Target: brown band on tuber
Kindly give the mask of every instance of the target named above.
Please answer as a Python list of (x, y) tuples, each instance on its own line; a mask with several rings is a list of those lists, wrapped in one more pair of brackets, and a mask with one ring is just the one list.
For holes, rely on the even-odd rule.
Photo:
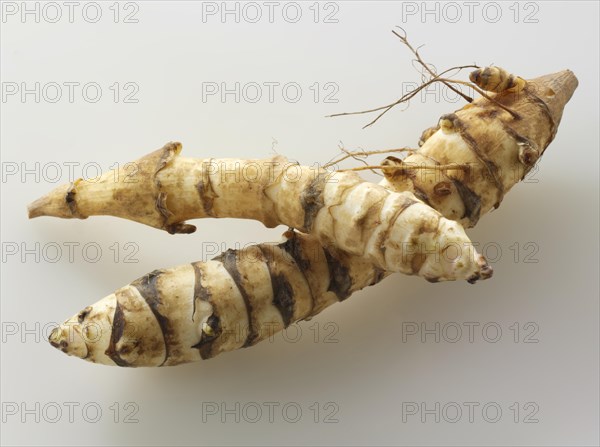
[(343, 301), (351, 295), (352, 291), (352, 279), (349, 272), (349, 269), (345, 266), (327, 250), (324, 250), (325, 255), (329, 271), (330, 282), (327, 290), (334, 293), (337, 297), (339, 301)]
[(477, 223), (480, 217), (481, 209), (481, 200), (480, 196), (470, 189), (464, 183), (457, 179), (451, 179), (464, 205), (464, 212), (462, 218), (469, 218), (471, 228)]
[(206, 214), (211, 217), (215, 217), (215, 213), (213, 209), (214, 204), (214, 200), (219, 197), (216, 193), (213, 187), (211, 177), (210, 179), (210, 174), (207, 169), (202, 168), (202, 178), (196, 186), (197, 191), (198, 191), (203, 208)]
[(157, 198), (155, 202), (155, 206), (158, 211), (163, 218), (165, 225), (168, 218), (173, 214), (168, 210), (167, 203), (167, 193), (165, 192), (159, 192), (157, 196)]
[(123, 367), (131, 366), (129, 362), (121, 358), (116, 346), (123, 335), (125, 322), (124, 319), (124, 315), (117, 296), (115, 311), (113, 316), (111, 333), (109, 345), (105, 353), (116, 365)]
[(76, 194), (76, 185), (83, 179), (78, 179), (71, 183), (66, 193), (65, 197), (65, 201), (69, 209), (69, 210), (73, 217), (83, 219), (88, 218), (79, 212), (75, 198)]
[(163, 335), (165, 351), (165, 357), (160, 366), (161, 366), (169, 359), (171, 340), (173, 338), (174, 332), (170, 324), (169, 319), (160, 313), (159, 308), (161, 304), (160, 293), (157, 282), (164, 270), (155, 270), (133, 282), (129, 285), (136, 288), (140, 295), (146, 302), (156, 319)]
[[(284, 242), (276, 246), (283, 251), (283, 253), (291, 258), (304, 278), (309, 287), (311, 300), (311, 308), (309, 314), (311, 316), (315, 305), (315, 294), (313, 290), (313, 286), (309, 280), (308, 274), (311, 270), (311, 261), (305, 256), (301, 241), (300, 240), (295, 232), (290, 232), (291, 236)], [(319, 249), (323, 249), (320, 246)]]
[(274, 259), (274, 251), (275, 247), (267, 247), (263, 245), (257, 245), (264, 257), (271, 281), (273, 296), (273, 300), (272, 304), (277, 308), (282, 318), (284, 325), (286, 328), (293, 322), (293, 318), (296, 305), (293, 289), (283, 272), (276, 273), (273, 267)]
[(259, 334), (253, 323), (253, 306), (249, 295), (243, 285), (241, 275), (237, 266), (237, 252), (231, 248), (226, 251), (212, 260), (221, 262), (226, 270), (229, 274), (239, 291), (244, 301), (246, 307), (248, 319), (248, 331), (246, 339), (242, 347), (249, 347), (258, 341)]
[[(498, 167), (494, 161), (486, 157), (480, 150), (477, 141), (472, 137), (468, 131), (468, 128), (464, 122), (457, 118), (454, 122), (455, 126), (459, 129), (462, 138), (475, 155), (480, 162), (487, 170), (497, 190), (497, 200), (495, 206), (498, 207), (504, 196), (504, 186), (498, 175), (499, 171)], [(478, 221), (479, 216), (477, 216)]]
[(312, 181), (306, 189), (302, 192), (300, 197), (301, 205), (304, 211), (304, 229), (306, 232), (310, 232), (314, 223), (315, 218), (320, 210), (324, 205), (323, 198), (323, 192), (327, 178), (328, 173), (319, 173)]

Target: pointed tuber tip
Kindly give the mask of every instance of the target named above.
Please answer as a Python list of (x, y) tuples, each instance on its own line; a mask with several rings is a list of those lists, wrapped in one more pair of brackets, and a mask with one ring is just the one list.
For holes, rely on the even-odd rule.
[(560, 123), (565, 105), (571, 98), (579, 83), (577, 78), (571, 70), (566, 69), (562, 71), (538, 77), (527, 81), (529, 86), (533, 88), (535, 93), (542, 99), (547, 106), (556, 126)]
[(64, 218), (71, 218), (75, 217), (67, 201), (67, 198), (69, 190), (69, 185), (62, 185), (52, 191), (48, 194), (32, 202), (28, 207), (28, 216), (30, 219), (42, 216), (48, 216)]

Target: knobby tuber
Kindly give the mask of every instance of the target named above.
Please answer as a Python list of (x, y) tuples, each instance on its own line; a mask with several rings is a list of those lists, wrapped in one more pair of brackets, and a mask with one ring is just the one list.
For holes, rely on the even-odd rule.
[[(382, 185), (393, 190), (414, 192), (416, 196), (437, 210), (446, 218), (460, 222), (466, 228), (473, 227), (482, 215), (499, 206), (506, 193), (530, 171), (554, 138), (561, 120), (564, 107), (571, 97), (578, 84), (577, 78), (571, 71), (567, 70), (526, 81), (495, 67), (475, 71), (471, 76), (472, 80), (486, 90), (492, 91), (491, 97), (496, 103), (481, 97), (456, 112), (442, 116), (437, 126), (426, 130), (421, 137), (422, 146), (402, 160), (389, 156), (382, 164), (385, 177)], [(498, 103), (511, 110), (516, 116), (500, 107)]]
[(136, 161), (137, 175), (129, 180), (125, 173), (109, 171), (96, 180), (82, 180), (58, 188), (30, 205), (30, 216), (50, 215), (60, 217), (84, 218), (94, 215), (112, 215), (139, 222), (174, 233), (190, 233), (196, 229), (185, 220), (206, 217), (232, 217), (259, 220), (269, 228), (282, 224), (315, 236), (325, 247), (334, 247), (367, 259), (378, 267), (386, 271), (420, 275), (431, 281), (487, 278), (492, 273), (485, 260), (473, 250), (473, 246), (460, 225), (443, 217), (408, 191), (394, 192), (366, 181), (353, 172), (332, 172), (291, 163), (281, 156), (265, 160), (215, 159), (204, 160), (180, 157), (181, 143), (169, 143), (162, 148)]
[[(260, 161), (212, 160), (205, 162), (177, 157), (181, 147), (174, 143), (139, 160), (133, 186), (112, 180), (110, 172), (97, 182), (81, 181), (60, 188), (30, 206), (30, 216), (85, 217), (101, 213), (130, 219), (172, 232), (192, 232), (195, 228), (184, 221), (196, 217), (236, 217), (258, 219), (269, 227), (283, 223), (310, 234), (289, 231), (283, 244), (261, 244), (239, 251), (229, 250), (213, 260), (153, 272), (120, 289), (74, 316), (51, 333), (50, 344), (69, 354), (99, 363), (123, 366), (172, 365), (212, 357), (220, 353), (255, 344), (296, 321), (312, 317), (331, 304), (346, 299), (353, 292), (382, 280), (391, 270), (419, 274), (431, 280), (455, 279), (465, 275), (472, 280), (489, 276), (492, 272), (473, 252), (464, 260), (469, 267), (461, 270), (456, 257), (442, 269), (444, 241), (456, 241), (446, 235), (454, 227), (461, 243), (469, 245), (460, 225), (455, 227), (428, 207), (427, 203), (446, 217), (470, 227), (475, 225), (482, 214), (499, 205), (505, 193), (531, 169), (555, 135), (564, 107), (578, 84), (570, 70), (527, 81), (496, 68), (475, 71), (470, 79), (491, 95), (478, 99), (453, 114), (442, 116), (439, 125), (422, 133), (422, 146), (403, 160), (388, 158), (382, 166), (385, 187), (399, 192), (392, 194), (364, 182), (350, 172), (328, 172), (300, 167), (281, 158)], [(228, 171), (254, 181), (221, 181), (220, 176)], [(288, 181), (294, 165), (296, 181)], [(421, 234), (435, 236), (424, 241)], [(123, 181), (128, 173), (120, 172)]]
[(210, 358), (220, 353), (254, 345), (295, 322), (316, 315), (331, 304), (344, 300), (356, 291), (378, 282), (387, 274), (362, 258), (322, 247), (314, 237), (288, 230), (281, 244), (259, 244), (240, 250), (229, 250), (215, 259), (151, 272), (83, 310), (54, 330), (49, 337), (51, 345), (69, 354), (97, 363), (124, 366), (167, 366)]

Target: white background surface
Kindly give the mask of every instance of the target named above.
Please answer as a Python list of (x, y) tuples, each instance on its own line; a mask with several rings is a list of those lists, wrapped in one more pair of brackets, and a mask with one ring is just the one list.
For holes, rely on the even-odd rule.
[[(501, 3), (499, 21), (492, 23), (497, 10), (480, 1), (470, 23), (466, 4), (457, 2), (463, 17), (453, 24), (456, 12), (438, 3), (439, 12), (421, 17), (422, 2), (412, 4), (419, 12), (407, 17), (400, 2), (340, 2), (331, 7), (321, 4), (318, 24), (309, 3), (301, 4), (302, 17), (296, 24), (282, 16), (283, 2), (276, 6), (273, 23), (269, 23), (267, 6), (260, 2), (263, 16), (259, 23), (202, 15), (202, 2), (138, 2), (131, 6), (119, 5), (119, 23), (114, 23), (114, 5), (102, 2), (99, 22), (86, 22), (80, 2), (69, 24), (68, 7), (59, 2), (63, 19), (51, 24), (55, 10), (39, 17), (2, 14), (1, 85), (63, 84), (63, 98), (52, 104), (50, 90), (36, 103), (32, 95), (2, 97), (1, 142), (3, 173), (17, 166), (20, 172), (2, 178), (2, 443), (8, 445), (418, 445), (590, 445), (598, 443), (598, 3), (557, 2)], [(278, 240), (284, 228), (266, 229), (256, 222), (233, 220), (198, 220), (196, 234), (175, 236), (133, 223), (103, 216), (86, 220), (26, 219), (26, 204), (69, 179), (67, 162), (79, 162), (73, 172), (80, 177), (84, 163), (98, 163), (103, 169), (138, 158), (172, 139), (184, 143), (184, 155), (199, 157), (266, 157), (275, 151), (306, 164), (327, 161), (337, 153), (340, 140), (347, 149), (414, 146), (422, 130), (436, 122), (438, 117), (461, 106), (449, 94), (413, 101), (407, 111), (394, 110), (372, 128), (361, 130), (370, 117), (323, 118), (326, 114), (384, 105), (399, 97), (407, 83), (420, 81), (409, 53), (389, 31), (402, 24), (414, 45), (426, 44), (421, 54), (439, 68), (471, 63), (500, 65), (526, 78), (570, 68), (581, 82), (566, 110), (558, 135), (529, 181), (514, 188), (498, 210), (485, 217), (469, 235), (488, 249), (496, 274), (490, 281), (431, 284), (417, 278), (396, 275), (301, 324), (302, 335), (293, 343), (294, 333), (204, 362), (163, 369), (124, 369), (96, 365), (65, 356), (46, 344), (47, 328), (150, 270), (213, 257), (214, 243), (225, 248), (247, 243)], [(202, 84), (206, 83), (297, 82), (303, 90), (299, 102), (288, 102), (277, 88), (271, 104), (266, 95), (257, 103), (214, 96), (202, 100)], [(97, 103), (86, 102), (78, 86), (71, 104), (64, 82), (99, 83), (103, 95)], [(138, 103), (114, 102), (112, 84), (136, 83)], [(311, 84), (336, 83), (335, 103), (315, 102)], [(406, 328), (422, 324), (439, 329), (440, 342), (433, 336), (407, 335)], [(103, 253), (95, 264), (84, 258), (83, 245), (97, 243)], [(434, 410), (434, 414), (405, 414), (410, 401)], [(234, 410), (232, 414), (206, 414), (212, 404)], [(65, 242), (79, 242), (71, 263)], [(127, 242), (140, 248), (126, 264)], [(123, 23), (125, 13), (135, 10), (138, 23)], [(338, 23), (323, 23), (325, 12), (334, 11)], [(52, 261), (54, 243), (64, 248), (57, 262)], [(457, 325), (464, 330), (457, 342), (449, 342)], [(22, 248), (32, 249), (40, 258), (31, 253), (21, 260)], [(466, 324), (476, 325), (471, 343)], [(40, 173), (20, 177), (22, 168)], [(491, 422), (498, 407), (503, 411), (497, 422)], [(303, 410), (298, 422), (293, 422), (296, 408)], [(267, 404), (276, 406), (271, 421)], [(467, 404), (475, 408), (471, 422)]]

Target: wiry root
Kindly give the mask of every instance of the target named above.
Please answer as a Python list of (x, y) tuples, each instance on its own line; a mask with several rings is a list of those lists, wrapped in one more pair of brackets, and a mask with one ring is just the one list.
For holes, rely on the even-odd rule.
[(345, 169), (337, 169), (338, 172), (372, 170), (370, 171), (380, 170), (387, 177), (406, 173), (411, 170), (432, 171), (440, 171), (445, 173), (450, 170), (455, 170), (468, 171), (469, 166), (460, 164), (434, 165), (415, 165), (405, 164), (398, 157), (389, 156), (378, 165), (371, 165), (366, 163), (364, 159), (372, 155), (377, 155), (395, 153), (405, 153), (412, 154), (418, 151), (416, 149), (406, 148), (390, 149), (366, 151), (348, 151), (342, 148), (345, 155), (327, 163), (322, 167), (329, 168), (349, 158), (353, 158), (365, 163), (365, 166), (354, 167)]
[(412, 153), (417, 150), (409, 148), (387, 149), (381, 150), (363, 151), (349, 151), (343, 148), (340, 148), (345, 155), (327, 163), (322, 167), (328, 168), (333, 166), (349, 158), (355, 159), (364, 163), (364, 158), (368, 157), (372, 155), (380, 154), (397, 153)]
[(462, 170), (466, 171), (470, 168), (466, 165), (449, 164), (445, 165), (422, 165), (418, 166), (404, 165), (397, 167), (392, 167), (388, 164), (382, 164), (380, 165), (373, 165), (356, 167), (345, 169), (338, 170), (338, 172), (360, 171), (377, 169), (382, 170), (399, 170), (403, 171), (414, 170), (437, 171), (445, 172), (451, 170)]
[(422, 66), (430, 77), (429, 79), (426, 74), (422, 73), (423, 79), (423, 83), (414, 90), (405, 94), (398, 100), (387, 105), (357, 112), (346, 112), (328, 115), (330, 117), (380, 112), (375, 118), (362, 128), (366, 128), (372, 125), (380, 119), (386, 113), (399, 104), (406, 103), (422, 90), (436, 82), (441, 82), (468, 102), (471, 103), (473, 99), (459, 90), (451, 84), (461, 85), (469, 87), (488, 100), (492, 102), (509, 113), (516, 119), (520, 119), (520, 115), (491, 97), (474, 82), (467, 82), (449, 78), (443, 76), (454, 71), (457, 73), (464, 69), (469, 68), (481, 69), (480, 67), (472, 64), (452, 67), (438, 74), (431, 66), (422, 59), (419, 53), (419, 48), (415, 49), (408, 41), (406, 34), (402, 28), (398, 27), (402, 31), (402, 35), (395, 31), (392, 31), (401, 41), (415, 55), (417, 63)]

